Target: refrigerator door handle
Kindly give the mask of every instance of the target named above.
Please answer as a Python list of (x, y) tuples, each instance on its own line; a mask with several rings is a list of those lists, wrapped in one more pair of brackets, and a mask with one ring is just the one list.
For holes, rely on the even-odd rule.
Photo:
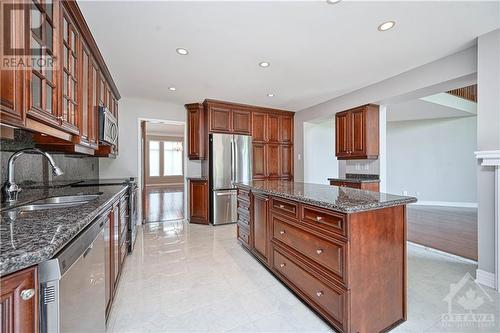
[(233, 136), (233, 138), (231, 140), (231, 185), (234, 186), (235, 180), (235, 174), (236, 152), (236, 143)]

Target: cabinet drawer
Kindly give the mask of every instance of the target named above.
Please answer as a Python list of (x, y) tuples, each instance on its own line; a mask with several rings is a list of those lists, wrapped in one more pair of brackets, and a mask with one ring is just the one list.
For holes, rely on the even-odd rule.
[(237, 207), (242, 209), (245, 210), (249, 211), (250, 204), (249, 202), (238, 199), (237, 203)]
[(345, 220), (344, 216), (340, 214), (337, 214), (315, 207), (303, 205), (301, 215), (301, 220), (312, 227), (317, 229), (321, 229), (335, 233), (347, 237), (347, 233)]
[(237, 236), (240, 241), (247, 247), (248, 247), (250, 243), (249, 238), (249, 232), (238, 223), (237, 228)]
[(239, 188), (238, 191), (238, 200), (243, 200), (247, 202), (250, 202), (250, 195), (249, 191), (245, 189)]
[(296, 218), (298, 217), (298, 204), (293, 202), (278, 198), (273, 197), (271, 206), (274, 211)]
[(336, 288), (327, 285), (300, 267), (300, 265), (291, 260), (286, 256), (275, 249), (273, 254), (274, 262), (274, 269), (282, 275), (306, 296), (306, 301), (312, 302), (315, 307), (320, 309), (323, 314), (333, 319), (339, 327), (343, 330), (345, 319), (345, 309), (347, 305), (347, 291), (340, 288)]
[(345, 259), (345, 251), (346, 247), (344, 242), (338, 241), (335, 242), (326, 240), (295, 227), (281, 220), (275, 216), (272, 217), (273, 229), (273, 237), (296, 250), (303, 255), (307, 257), (331, 271), (345, 284), (345, 271), (344, 267)]
[(248, 227), (249, 227), (250, 223), (250, 219), (248, 214), (247, 213), (243, 213), (238, 210), (238, 223), (245, 225)]

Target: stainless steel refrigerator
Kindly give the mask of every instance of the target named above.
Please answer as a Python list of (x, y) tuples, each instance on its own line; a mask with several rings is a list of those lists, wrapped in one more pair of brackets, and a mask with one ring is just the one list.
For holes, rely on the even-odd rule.
[(211, 213), (211, 220), (214, 225), (233, 223), (237, 222), (237, 192), (234, 182), (250, 181), (252, 177), (252, 136), (224, 134), (210, 134), (210, 179), (211, 189), (210, 193)]

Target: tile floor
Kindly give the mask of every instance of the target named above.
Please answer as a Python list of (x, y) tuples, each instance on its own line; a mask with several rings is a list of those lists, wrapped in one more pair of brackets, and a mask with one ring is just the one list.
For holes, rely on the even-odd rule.
[[(127, 258), (108, 324), (108, 332), (333, 332), (328, 326), (284, 287), (237, 243), (235, 235), (235, 225), (213, 227), (188, 224), (182, 221), (146, 224), (139, 233), (134, 254)], [(409, 261), (408, 321), (391, 332), (500, 332), (500, 295), (491, 289), (485, 288), (486, 293), (479, 297), (482, 303), (476, 312), (495, 315), (493, 326), (481, 328), (473, 327), (444, 327), (440, 321), (441, 314), (448, 312), (448, 304), (442, 300), (448, 294), (451, 283), (457, 283), (467, 272), (474, 273), (475, 265), (410, 245), (408, 249)]]

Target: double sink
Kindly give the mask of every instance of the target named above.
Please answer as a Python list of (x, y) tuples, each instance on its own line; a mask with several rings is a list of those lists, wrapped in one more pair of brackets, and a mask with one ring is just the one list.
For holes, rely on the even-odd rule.
[(102, 193), (96, 194), (85, 194), (66, 196), (59, 196), (42, 199), (32, 202), (28, 204), (13, 208), (11, 210), (24, 211), (36, 211), (41, 210), (63, 208), (79, 206), (84, 204), (99, 197)]

